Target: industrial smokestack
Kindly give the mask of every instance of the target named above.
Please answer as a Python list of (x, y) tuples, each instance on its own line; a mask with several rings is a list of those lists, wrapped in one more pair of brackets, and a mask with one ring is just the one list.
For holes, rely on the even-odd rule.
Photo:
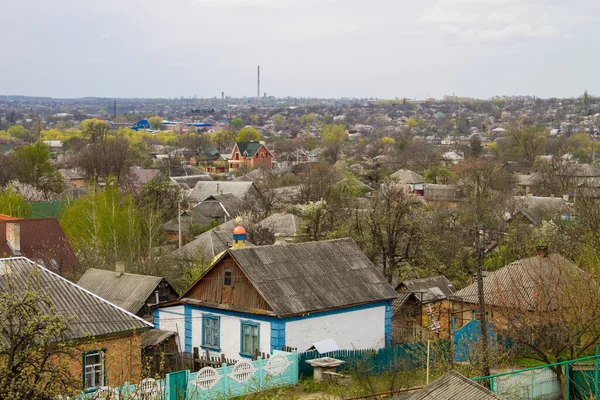
[(260, 65), (258, 65), (257, 72), (257, 99), (260, 99)]

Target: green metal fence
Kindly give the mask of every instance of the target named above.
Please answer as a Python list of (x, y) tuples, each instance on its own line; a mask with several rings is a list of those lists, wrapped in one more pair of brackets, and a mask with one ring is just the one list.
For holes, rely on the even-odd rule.
[[(490, 390), (509, 399), (527, 399), (562, 398), (562, 388), (555, 373), (553, 371), (553, 381), (546, 378), (538, 379), (538, 377), (554, 368), (560, 367), (565, 377), (565, 400), (578, 399), (591, 399), (600, 400), (599, 394), (600, 362), (600, 345), (596, 350), (596, 355), (535, 367), (474, 378), (471, 380), (481, 382), (489, 382)], [(507, 382), (508, 378), (512, 380)]]

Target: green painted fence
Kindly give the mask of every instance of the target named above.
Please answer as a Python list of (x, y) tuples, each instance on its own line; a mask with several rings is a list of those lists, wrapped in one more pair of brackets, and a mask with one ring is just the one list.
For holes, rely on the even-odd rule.
[[(345, 361), (345, 364), (339, 367), (339, 372), (359, 372), (382, 373), (388, 370), (397, 368), (416, 369), (426, 368), (427, 352), (427, 343), (408, 343), (384, 348), (376, 350), (371, 349), (351, 350), (340, 350), (324, 354), (320, 354), (315, 350), (310, 351), (299, 354), (299, 372), (300, 376), (312, 376), (314, 368), (305, 361), (310, 360), (322, 357), (330, 357)], [(450, 353), (450, 344), (448, 340), (443, 339), (431, 342), (430, 362), (435, 362), (441, 358), (445, 358), (449, 361)]]

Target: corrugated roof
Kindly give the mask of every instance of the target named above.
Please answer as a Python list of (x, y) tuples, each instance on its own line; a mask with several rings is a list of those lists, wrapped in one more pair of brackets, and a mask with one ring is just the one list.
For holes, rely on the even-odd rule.
[(404, 184), (408, 184), (423, 183), (424, 181), (423, 177), (411, 170), (402, 169), (397, 171), (390, 175), (390, 178), (396, 180), (400, 183)]
[[(173, 252), (173, 256), (193, 260), (197, 258), (198, 253), (202, 254), (205, 260), (211, 260), (216, 256), (231, 247), (233, 241), (232, 236), (233, 227), (239, 225), (235, 220), (231, 220), (223, 224), (199, 235), (192, 241)], [(251, 243), (246, 241), (246, 246), (255, 246)]]
[[(556, 304), (556, 294), (565, 283), (570, 282), (572, 287), (573, 280), (585, 279), (584, 272), (559, 254), (553, 254), (546, 257), (531, 257), (516, 261), (490, 274), (483, 279), (485, 300), (486, 304), (500, 307), (530, 310), (539, 310), (541, 304), (546, 298), (545, 308), (552, 309)], [(477, 284), (476, 283), (456, 292), (452, 297), (452, 299), (469, 303), (478, 303), (478, 297)], [(546, 299), (550, 292), (555, 294)]]
[(92, 269), (87, 270), (80, 279), (77, 284), (116, 305), (132, 313), (137, 314), (144, 305), (149, 296), (153, 294), (159, 284), (164, 278), (146, 275), (141, 275), (126, 273), (118, 277), (115, 271), (111, 270)]
[(242, 200), (255, 188), (253, 182), (218, 181), (208, 182), (198, 181), (189, 195), (189, 198), (194, 201), (201, 202), (207, 198), (214, 194), (226, 193), (230, 193), (236, 196), (238, 199)]
[(173, 182), (181, 187), (182, 189), (187, 190), (193, 189), (197, 182), (202, 181), (214, 181), (208, 174), (202, 174), (200, 175), (178, 176), (171, 176), (169, 179)]
[(18, 290), (22, 290), (28, 286), (28, 281), (34, 272), (39, 272), (41, 277), (37, 281), (37, 289), (49, 296), (53, 303), (56, 312), (69, 319), (69, 328), (65, 335), (64, 339), (72, 339), (88, 337), (97, 337), (110, 334), (135, 330), (141, 331), (153, 327), (150, 323), (142, 319), (89, 291), (65, 279), (45, 268), (24, 257), (0, 259), (9, 273), (0, 275), (0, 288), (4, 288), (7, 282), (7, 276), (11, 277), (17, 285)]
[(406, 398), (408, 400), (502, 400), (502, 398), (493, 393), (486, 388), (455, 371), (450, 371), (427, 386), (419, 391)]
[(258, 223), (260, 226), (268, 228), (274, 233), (276, 237), (295, 237), (299, 233), (302, 220), (296, 215), (289, 213), (285, 214), (281, 213), (274, 213)]
[(228, 251), (252, 283), (278, 316), (284, 316), (393, 299), (398, 295), (382, 275), (351, 238), (324, 241), (255, 247), (240, 249), (232, 249)]
[(441, 275), (439, 276), (403, 281), (397, 286), (396, 290), (402, 290), (402, 285), (410, 292), (415, 293), (417, 298), (424, 302), (436, 301), (445, 299), (451, 296), (456, 290), (450, 281), (445, 276)]
[(174, 332), (166, 331), (158, 329), (152, 329), (146, 331), (141, 334), (141, 346), (143, 349), (149, 347), (153, 347), (160, 344), (166, 340), (177, 334)]

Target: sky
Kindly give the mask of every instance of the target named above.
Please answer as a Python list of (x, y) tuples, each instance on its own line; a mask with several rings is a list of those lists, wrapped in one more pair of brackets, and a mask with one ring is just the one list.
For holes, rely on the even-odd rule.
[(487, 98), (497, 95), (534, 95), (542, 97), (572, 97), (581, 95), (584, 91), (600, 95), (599, 53), (600, 35), (600, 0), (194, 0), (0, 0), (2, 49), (0, 60), (0, 94), (63, 97), (220, 97), (222, 92), (231, 97), (256, 96), (256, 66), (261, 65), (261, 95), (308, 97), (440, 98), (447, 95)]

